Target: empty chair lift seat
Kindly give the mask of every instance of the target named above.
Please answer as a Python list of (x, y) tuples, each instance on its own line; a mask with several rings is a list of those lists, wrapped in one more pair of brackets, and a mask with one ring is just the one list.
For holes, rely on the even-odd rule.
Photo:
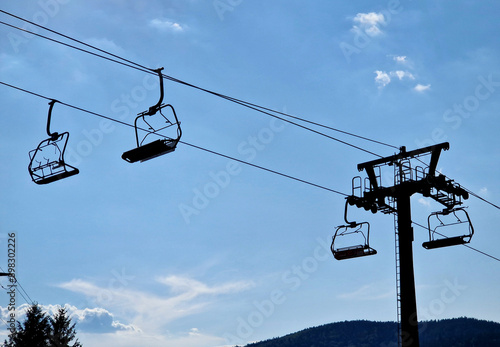
[(130, 163), (133, 163), (138, 161), (143, 162), (154, 158), (174, 151), (176, 147), (178, 141), (169, 139), (160, 139), (147, 144), (146, 144), (123, 153), (121, 158)]
[(354, 258), (371, 255), (377, 254), (376, 250), (366, 245), (355, 245), (357, 246), (353, 246), (341, 248), (333, 251), (334, 258), (338, 260), (342, 260), (347, 259)]
[[(446, 209), (440, 212), (434, 212), (429, 215), (428, 219), (429, 241), (424, 242), (422, 245), (425, 249), (433, 249), (457, 245), (463, 245), (469, 243), (474, 233), (474, 227), (473, 227), (469, 216), (464, 207), (459, 207), (452, 209)], [(446, 237), (447, 229), (452, 229), (454, 228), (459, 228), (460, 234), (464, 233), (466, 235)]]
[[(458, 245), (462, 245), (470, 242), (470, 238), (468, 235), (464, 235), (466, 236), (459, 236), (451, 237), (440, 239), (428, 241), (423, 243), (422, 246), (427, 249), (432, 249), (451, 246)], [(469, 238), (469, 240), (466, 240), (466, 238)]]
[(64, 157), (66, 148), (69, 138), (69, 132), (60, 133), (56, 132), (51, 132), (50, 128), (52, 111), (56, 100), (50, 100), (48, 113), (46, 130), (49, 138), (40, 142), (36, 149), (29, 152), (30, 162), (28, 166), (28, 170), (31, 177), (34, 182), (41, 185), (51, 183), (80, 173), (78, 169), (66, 163)]
[(30, 168), (30, 174), (34, 182), (41, 185), (51, 183), (64, 178), (70, 177), (79, 173), (78, 169), (65, 163), (61, 161), (60, 162), (54, 161), (34, 168)]
[[(161, 72), (163, 68), (153, 70), (158, 73), (160, 84), (160, 97), (158, 102), (146, 111), (139, 113), (135, 120), (134, 124), (136, 139), (136, 143), (137, 147), (122, 154), (122, 159), (130, 163), (139, 162), (143, 162), (174, 151), (182, 135), (182, 131), (175, 110), (172, 105), (162, 103), (164, 95), (163, 84), (163, 77)], [(171, 138), (160, 134), (160, 132), (171, 127), (175, 127), (177, 131), (177, 138)], [(173, 116), (172, 121), (167, 118), (161, 111), (165, 108), (169, 108)], [(145, 144), (143, 144), (150, 135), (162, 136), (162, 138)], [(154, 125), (145, 117), (156, 117), (156, 125)], [(147, 126), (148, 130), (139, 127), (137, 123), (139, 120)], [(142, 132), (141, 141), (139, 138), (139, 130)], [(161, 125), (157, 124), (159, 120)], [(144, 130), (146, 133), (144, 136)]]

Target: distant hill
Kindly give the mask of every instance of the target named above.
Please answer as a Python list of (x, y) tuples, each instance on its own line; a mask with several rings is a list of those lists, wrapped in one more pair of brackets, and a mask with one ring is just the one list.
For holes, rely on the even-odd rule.
[[(247, 345), (244, 347), (374, 347), (397, 347), (397, 322), (376, 322), (359, 320), (361, 321), (348, 321), (328, 324), (307, 329), (281, 337)], [(441, 347), (445, 346), (462, 347), (478, 346), (485, 347), (500, 347), (500, 323), (468, 318), (456, 318), (436, 321), (428, 321), (419, 323), (420, 346), (425, 347)]]

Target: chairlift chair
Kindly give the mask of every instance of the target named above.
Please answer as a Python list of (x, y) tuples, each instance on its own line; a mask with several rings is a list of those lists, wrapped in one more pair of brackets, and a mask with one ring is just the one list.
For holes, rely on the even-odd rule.
[[(458, 207), (460, 208), (448, 209), (438, 212), (431, 213), (428, 218), (429, 241), (424, 242), (422, 246), (427, 249), (432, 249), (457, 245), (461, 245), (469, 243), (474, 233), (474, 229), (469, 216), (464, 207)], [(460, 236), (447, 237), (437, 230), (458, 225), (467, 225), (468, 233)], [(453, 216), (454, 220), (445, 224), (443, 216)], [(437, 224), (434, 228), (432, 225), (431, 220), (437, 220)]]
[[(347, 216), (347, 209), (351, 199), (347, 198), (346, 201), (344, 215), (344, 219), (347, 224), (345, 225), (338, 226), (332, 240), (331, 249), (334, 259), (341, 260), (377, 254), (376, 250), (369, 246), (369, 236), (370, 226), (368, 222), (357, 223), (348, 221)], [(363, 244), (353, 245), (355, 246), (339, 247), (336, 244), (336, 239), (338, 242), (338, 237), (342, 237), (357, 234), (362, 235)]]
[(51, 113), (56, 100), (49, 101), (49, 108), (47, 124), (47, 133), (50, 138), (41, 141), (37, 148), (29, 152), (30, 162), (28, 166), (28, 170), (33, 181), (37, 184), (46, 184), (75, 175), (79, 173), (78, 169), (68, 164), (64, 160), (64, 156), (69, 137), (69, 132), (58, 133), (50, 131)]
[[(157, 104), (151, 107), (146, 111), (139, 113), (135, 120), (134, 124), (136, 139), (136, 143), (137, 147), (122, 154), (122, 159), (130, 163), (133, 163), (138, 161), (143, 162), (154, 158), (174, 151), (182, 135), (182, 131), (175, 110), (171, 104), (163, 104), (164, 91), (163, 88), (163, 78), (161, 72), (164, 68), (161, 68), (154, 71), (158, 73), (160, 80), (160, 98)], [(177, 129), (177, 138), (172, 138), (160, 135), (158, 132), (176, 125)], [(158, 112), (160, 119), (164, 125), (160, 127), (154, 127), (151, 123), (147, 121), (146, 117), (155, 116)], [(173, 115), (172, 121), (167, 118), (161, 111), (165, 108), (170, 108)], [(149, 135), (161, 136), (163, 138), (147, 143), (143, 144)], [(145, 124), (147, 125), (148, 129), (141, 129), (137, 123), (139, 119)], [(142, 130), (147, 132), (140, 142), (138, 130)]]
[[(341, 260), (377, 254), (376, 250), (369, 246), (369, 231), (370, 227), (368, 222), (363, 222), (361, 223), (356, 223), (345, 225), (337, 227), (335, 234), (332, 240), (331, 249), (333, 255), (336, 260)], [(338, 237), (351, 235), (353, 234), (359, 234), (364, 238), (364, 243), (356, 245), (345, 247), (337, 248), (335, 244)]]

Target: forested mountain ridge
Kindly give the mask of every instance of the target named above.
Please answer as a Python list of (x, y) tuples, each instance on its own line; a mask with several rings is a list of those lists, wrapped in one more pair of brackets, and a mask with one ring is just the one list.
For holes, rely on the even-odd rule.
[[(250, 344), (244, 347), (374, 347), (397, 347), (397, 322), (378, 322), (359, 320), (361, 321), (348, 321), (333, 323), (307, 329), (278, 338)], [(440, 347), (444, 346), (465, 347), (473, 346), (490, 347), (500, 347), (500, 323), (463, 317), (434, 321), (419, 322), (419, 330), (420, 346), (425, 347)]]

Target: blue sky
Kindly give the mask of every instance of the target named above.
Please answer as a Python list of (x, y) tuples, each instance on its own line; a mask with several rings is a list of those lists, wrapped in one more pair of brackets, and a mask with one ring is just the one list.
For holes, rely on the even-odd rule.
[[(80, 169), (80, 174), (45, 186), (34, 185), (28, 174), (29, 153), (46, 137), (47, 100), (0, 85), (2, 106), (0, 223), (2, 268), (7, 266), (7, 233), (16, 232), (16, 275), (29, 296), (51, 312), (59, 305), (67, 305), (77, 326), (80, 340), (87, 346), (230, 346), (287, 334), (307, 327), (338, 321), (360, 319), (387, 321), (396, 319), (393, 217), (350, 209), (352, 219), (371, 222), (371, 243), (378, 255), (339, 263), (328, 250), (336, 226), (343, 223), (344, 196), (288, 179), (180, 144), (174, 152), (144, 163), (128, 164), (120, 155), (135, 146), (134, 130), (58, 104), (53, 107), (52, 131), (70, 132), (66, 160)], [(151, 68), (165, 67), (164, 73), (202, 87), (393, 145), (412, 149), (448, 140), (451, 150), (442, 153), (437, 169), (482, 197), (498, 205), (500, 73), (498, 3), (493, 1), (352, 1), (264, 1), (232, 0), (106, 1), (47, 0), (28, 2), (3, 1), (2, 9)], [(377, 157), (197, 90), (165, 80), (165, 101), (173, 105), (181, 122), (184, 141), (349, 194), (357, 164)], [(151, 76), (3, 26), (0, 30), (0, 81), (129, 123), (158, 100), (158, 81)], [(466, 316), (500, 322), (500, 286), (498, 261), (462, 246), (430, 251), (419, 246), (427, 239), (427, 231), (416, 226), (414, 248), (415, 273), (420, 320)], [(474, 197), (465, 202), (476, 231), (470, 246), (499, 258), (498, 209)], [(416, 195), (412, 199), (413, 221), (426, 225), (428, 215), (441, 207)], [(328, 134), (383, 156), (392, 155), (396, 149), (332, 132)], [(0, 297), (3, 319), (7, 319), (8, 294)], [(20, 26), (24, 24), (0, 13), (1, 21)], [(27, 302), (17, 295), (19, 313)]]

